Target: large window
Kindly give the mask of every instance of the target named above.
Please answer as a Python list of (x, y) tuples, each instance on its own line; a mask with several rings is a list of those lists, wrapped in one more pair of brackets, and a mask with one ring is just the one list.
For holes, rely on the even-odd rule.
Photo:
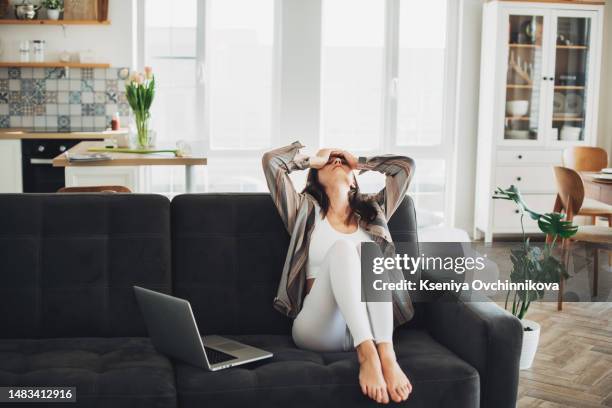
[[(299, 139), (307, 145), (311, 153), (324, 146), (344, 148), (360, 155), (383, 153), (407, 154), (417, 160), (417, 172), (410, 189), (418, 208), (442, 219), (448, 212), (447, 180), (451, 169), (453, 139), (450, 130), (453, 94), (452, 89), (453, 58), (448, 58), (456, 37), (453, 32), (455, 11), (446, 7), (457, 7), (449, 0), (321, 0), (320, 8), (279, 0), (139, 0), (144, 6), (145, 63), (154, 67), (159, 79), (159, 91), (153, 113), (154, 126), (162, 141), (188, 140), (209, 158), (206, 175), (199, 179), (200, 189), (206, 191), (264, 191), (266, 186), (260, 167), (261, 153), (269, 148)], [(383, 181), (380, 175), (366, 173), (358, 178), (363, 191), (379, 190)], [(158, 185), (182, 182), (182, 174), (158, 170), (152, 181)], [(300, 92), (305, 88), (319, 90), (318, 96), (302, 98)], [(291, 134), (280, 134), (281, 124), (293, 123)], [(299, 190), (306, 174), (293, 174)], [(312, 52), (302, 56), (301, 46)], [(308, 114), (300, 116), (301, 109), (308, 109)], [(173, 184), (179, 192), (184, 186)], [(280, 21), (285, 17), (294, 23)]]
[[(452, 136), (445, 126), (448, 120), (446, 90), (451, 88), (447, 85), (447, 37), (449, 32), (447, 0), (416, 1), (412, 0), (322, 0), (321, 125), (321, 144), (328, 146), (337, 146), (360, 151), (364, 154), (383, 151), (406, 154), (417, 159), (417, 173), (410, 190), (418, 208), (442, 219), (446, 211), (447, 185), (446, 181), (452, 152)], [(380, 182), (373, 177), (364, 177), (361, 184), (364, 189), (376, 189)]]
[(382, 127), (381, 108), (383, 82), (385, 29), (384, 24), (384, 2), (380, 0), (323, 0), (322, 17), (321, 99), (321, 133), (322, 145), (341, 147), (352, 150), (374, 150), (380, 147)]

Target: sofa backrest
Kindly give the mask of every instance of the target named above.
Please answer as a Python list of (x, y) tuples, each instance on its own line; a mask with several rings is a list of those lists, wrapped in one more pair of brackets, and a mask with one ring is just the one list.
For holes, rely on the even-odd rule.
[(134, 297), (132, 285), (140, 285), (169, 294), (171, 288), (170, 217), (170, 202), (162, 195), (121, 194), (0, 194), (0, 337), (5, 338), (146, 336), (146, 329)]
[[(257, 333), (284, 334), (290, 333), (291, 321), (272, 307), (272, 302), (276, 294), (289, 242), (289, 236), (268, 193), (231, 193), (227, 194), (193, 194), (176, 196), (172, 203), (173, 288), (175, 295), (190, 300), (201, 333), (238, 334), (253, 334)], [(390, 221), (389, 225), (394, 241), (417, 242), (416, 223), (413, 201), (407, 196)]]

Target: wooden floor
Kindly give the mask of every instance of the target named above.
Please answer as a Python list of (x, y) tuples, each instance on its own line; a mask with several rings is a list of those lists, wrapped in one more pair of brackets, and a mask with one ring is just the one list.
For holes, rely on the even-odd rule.
[(542, 330), (538, 351), (533, 366), (528, 370), (521, 370), (520, 377), (518, 407), (523, 408), (531, 407), (550, 408), (573, 407), (612, 407), (612, 303), (565, 303), (563, 312), (557, 312), (555, 303), (540, 303), (532, 305), (526, 317), (541, 324)]

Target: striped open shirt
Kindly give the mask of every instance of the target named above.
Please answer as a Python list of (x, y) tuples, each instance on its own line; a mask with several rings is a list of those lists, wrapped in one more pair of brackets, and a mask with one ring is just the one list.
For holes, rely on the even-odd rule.
[[(306, 287), (306, 267), (310, 238), (315, 222), (315, 198), (307, 193), (297, 193), (289, 176), (292, 171), (309, 169), (309, 157), (299, 154), (299, 149), (304, 147), (298, 140), (290, 145), (269, 151), (263, 155), (262, 162), (264, 172), (271, 195), (287, 230), (290, 234), (291, 238), (277, 294), (274, 300), (274, 307), (288, 317), (295, 317), (301, 309)], [(396, 155), (380, 155), (368, 158), (360, 157), (358, 167), (360, 174), (368, 170), (378, 171), (386, 175), (385, 188), (373, 195), (367, 196), (374, 198), (373, 202), (377, 212), (375, 220), (369, 223), (359, 218), (359, 224), (379, 247), (385, 256), (395, 256), (395, 250), (387, 224), (387, 220), (395, 211), (403, 199), (415, 170), (414, 161), (408, 157)], [(395, 326), (409, 321), (415, 312), (407, 291), (393, 291), (392, 296)], [(400, 270), (395, 270), (390, 278), (395, 281), (400, 281), (403, 277)]]

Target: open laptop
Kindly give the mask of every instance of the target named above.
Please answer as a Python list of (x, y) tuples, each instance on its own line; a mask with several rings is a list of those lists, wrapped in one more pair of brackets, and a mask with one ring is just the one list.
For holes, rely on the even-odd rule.
[(272, 353), (229, 339), (217, 335), (201, 337), (189, 302), (185, 300), (147, 289), (134, 285), (135, 294), (145, 320), (146, 325), (154, 347), (159, 351), (195, 366), (215, 371), (271, 357)]

